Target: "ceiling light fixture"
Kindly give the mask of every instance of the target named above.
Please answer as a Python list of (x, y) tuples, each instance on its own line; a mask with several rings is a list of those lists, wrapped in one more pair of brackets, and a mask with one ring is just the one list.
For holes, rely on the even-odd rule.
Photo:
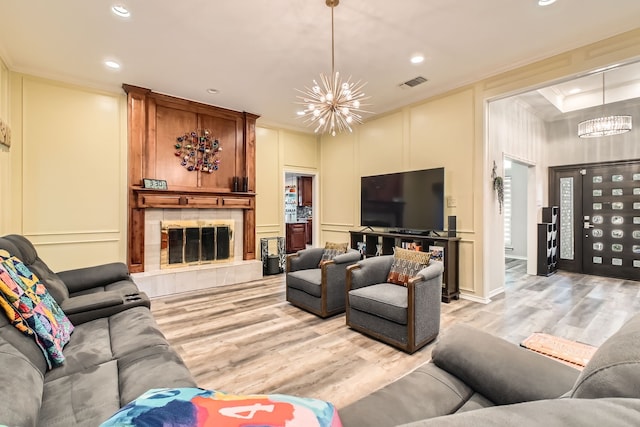
[(420, 54), (415, 54), (417, 55), (412, 56), (410, 60), (412, 64), (419, 64), (423, 62), (424, 62), (424, 56)]
[[(601, 117), (583, 121), (578, 124), (578, 136), (581, 138), (589, 138), (616, 135), (628, 132), (632, 129), (632, 116), (628, 115), (613, 115), (611, 116)], [(605, 106), (605, 74), (603, 71), (602, 76), (602, 105)]]
[(335, 136), (337, 131), (352, 130), (351, 126), (353, 122), (362, 123), (362, 113), (369, 113), (361, 108), (361, 101), (368, 99), (361, 90), (367, 84), (360, 81), (353, 83), (350, 78), (343, 82), (339, 74), (335, 69), (334, 38), (334, 8), (339, 4), (339, 0), (326, 0), (326, 5), (331, 8), (331, 76), (327, 76), (321, 73), (320, 77), (321, 85), (315, 79), (311, 88), (305, 87), (305, 90), (295, 89), (304, 95), (296, 97), (301, 100), (296, 103), (306, 106), (302, 116), (308, 125), (316, 125), (315, 132), (328, 132)]
[(111, 60), (106, 60), (104, 63), (108, 68), (116, 70), (121, 68), (119, 67), (121, 67), (119, 63), (115, 61)]
[(121, 17), (126, 18), (130, 17), (130, 13), (128, 9), (125, 6), (121, 5), (114, 5), (111, 9), (113, 13)]
[(206, 89), (207, 93), (212, 94), (218, 94), (221, 92), (217, 89), (213, 88)]
[(539, 6), (547, 6), (552, 4), (555, 3), (556, 0), (539, 0), (538, 3)]

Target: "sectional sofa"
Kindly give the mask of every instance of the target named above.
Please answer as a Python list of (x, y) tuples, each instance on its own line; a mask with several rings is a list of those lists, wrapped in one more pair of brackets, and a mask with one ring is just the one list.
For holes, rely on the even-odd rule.
[(62, 427), (79, 426), (96, 427), (125, 405), (149, 389), (169, 387), (196, 387), (195, 381), (179, 356), (171, 347), (157, 326), (149, 309), (149, 299), (141, 292), (130, 278), (124, 265), (117, 263), (82, 269), (56, 274), (40, 259), (32, 245), (22, 236), (13, 235), (0, 238), (0, 248), (21, 259), (30, 270), (35, 273), (71, 320), (75, 328), (63, 352), (65, 360), (62, 366), (49, 369), (43, 353), (33, 339), (23, 334), (10, 323), (4, 313), (0, 313), (0, 425), (26, 427), (33, 426)]

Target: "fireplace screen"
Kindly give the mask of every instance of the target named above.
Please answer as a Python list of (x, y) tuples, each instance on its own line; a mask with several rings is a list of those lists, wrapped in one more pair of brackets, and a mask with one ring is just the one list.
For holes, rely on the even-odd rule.
[(161, 268), (166, 268), (210, 263), (220, 261), (227, 261), (233, 258), (233, 221), (163, 221), (161, 225)]

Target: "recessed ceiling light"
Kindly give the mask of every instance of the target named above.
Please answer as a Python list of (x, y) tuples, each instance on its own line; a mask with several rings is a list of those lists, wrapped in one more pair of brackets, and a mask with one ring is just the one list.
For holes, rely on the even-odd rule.
[(415, 54), (410, 58), (411, 63), (416, 64), (422, 63), (424, 60), (425, 59), (423, 55), (419, 54)]
[(305, 114), (305, 112), (303, 111), (297, 111), (296, 115), (297, 114), (299, 116), (304, 116)]
[(119, 63), (115, 61), (111, 60), (108, 60), (104, 62), (104, 63), (108, 68), (116, 70), (121, 68), (119, 67), (121, 67)]
[(208, 90), (207, 88), (207, 92), (210, 94), (218, 94), (220, 91), (217, 89), (213, 88), (209, 88)]
[(121, 17), (127, 18), (130, 17), (130, 13), (128, 9), (125, 6), (121, 5), (114, 5), (111, 9), (113, 13)]
[(547, 6), (552, 4), (555, 3), (556, 0), (538, 0), (538, 5), (541, 6)]

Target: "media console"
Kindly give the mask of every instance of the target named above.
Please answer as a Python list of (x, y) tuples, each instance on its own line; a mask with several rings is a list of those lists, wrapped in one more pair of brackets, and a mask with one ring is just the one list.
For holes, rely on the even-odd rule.
[(425, 236), (421, 235), (386, 232), (362, 231), (350, 231), (350, 247), (361, 251), (363, 257), (382, 255), (392, 255), (394, 247), (405, 247), (412, 246), (426, 252), (434, 249), (442, 253), (444, 265), (442, 296), (442, 302), (448, 303), (453, 299), (459, 299), (459, 245), (460, 237), (453, 237)]

